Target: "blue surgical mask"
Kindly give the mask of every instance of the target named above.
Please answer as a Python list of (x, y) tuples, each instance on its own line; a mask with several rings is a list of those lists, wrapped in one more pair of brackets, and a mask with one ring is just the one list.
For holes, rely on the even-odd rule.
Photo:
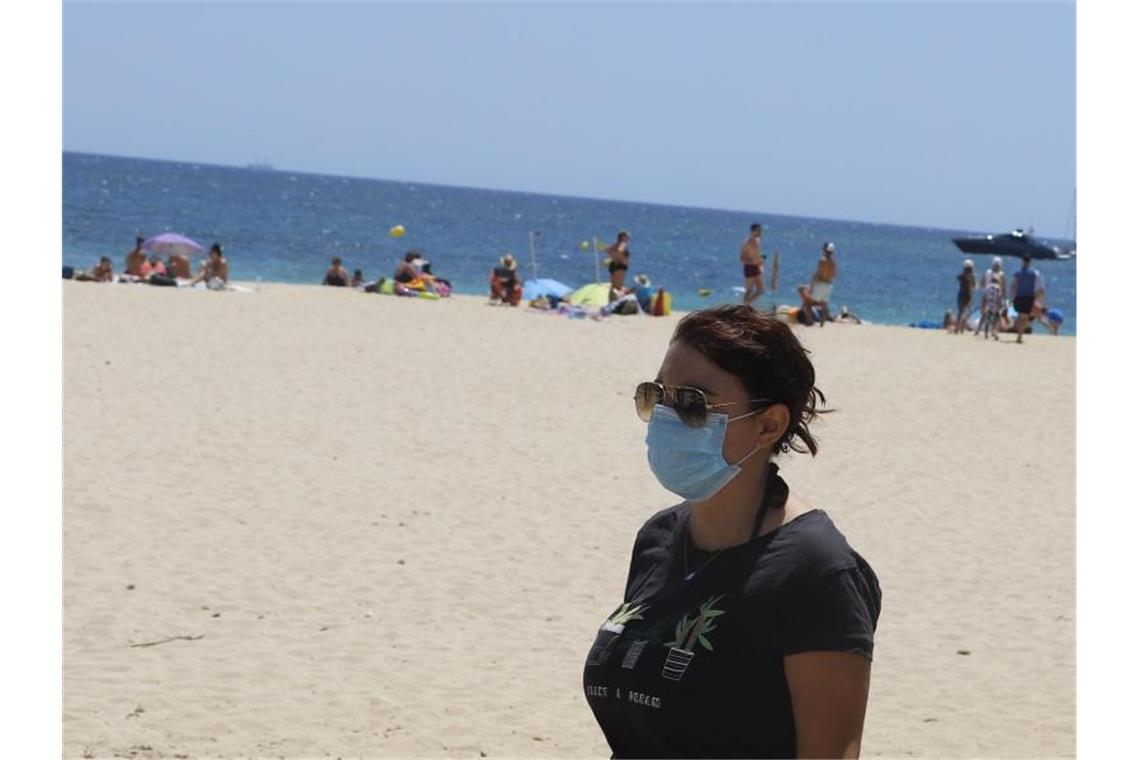
[(711, 498), (741, 472), (740, 465), (757, 451), (758, 446), (735, 464), (728, 462), (722, 454), (728, 423), (756, 414), (759, 410), (731, 418), (724, 414), (709, 413), (704, 426), (697, 428), (686, 425), (672, 408), (659, 404), (654, 409), (646, 437), (649, 465), (662, 486), (690, 501), (701, 502)]

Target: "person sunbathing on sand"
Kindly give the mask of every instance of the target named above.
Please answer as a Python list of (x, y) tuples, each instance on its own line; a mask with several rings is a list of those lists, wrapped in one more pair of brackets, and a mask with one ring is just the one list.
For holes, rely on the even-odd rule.
[(807, 326), (811, 326), (822, 320), (822, 313), (819, 309), (820, 302), (813, 300), (810, 293), (809, 286), (805, 285), (799, 285), (796, 290), (801, 298), (801, 306), (797, 311), (795, 318), (798, 323)]
[(421, 272), (417, 263), (422, 261), (419, 252), (413, 250), (406, 253), (403, 260), (397, 264), (394, 274), (394, 291), (397, 295), (416, 296), (421, 292), (436, 293), (434, 277), (428, 274)]
[(394, 273), (393, 278), (396, 283), (406, 285), (416, 280), (420, 275), (419, 271), (413, 263), (418, 257), (418, 253), (414, 251), (410, 251), (405, 254), (403, 261), (398, 263)]
[(191, 279), (192, 273), (190, 260), (187, 256), (179, 254), (173, 254), (168, 257), (166, 268), (168, 275), (176, 278), (185, 279)]
[(76, 274), (73, 279), (79, 281), (108, 282), (113, 282), (115, 278), (111, 261), (109, 257), (103, 256), (94, 268), (86, 272), (81, 272)]
[(340, 258), (334, 256), (331, 260), (331, 264), (326, 272), (322, 281), (322, 285), (329, 286), (344, 287), (349, 285), (349, 278), (348, 273)]
[(147, 260), (146, 254), (143, 252), (141, 247), (144, 241), (144, 237), (137, 237), (135, 247), (127, 254), (124, 269), (124, 274), (134, 277), (142, 277), (140, 270)]
[(165, 276), (167, 272), (165, 265), (155, 253), (139, 267), (139, 276), (144, 280), (148, 280), (153, 275)]
[(204, 281), (208, 289), (215, 290), (225, 290), (228, 283), (228, 261), (224, 258), (221, 245), (215, 242), (210, 248), (209, 255), (198, 274), (188, 283), (192, 286)]

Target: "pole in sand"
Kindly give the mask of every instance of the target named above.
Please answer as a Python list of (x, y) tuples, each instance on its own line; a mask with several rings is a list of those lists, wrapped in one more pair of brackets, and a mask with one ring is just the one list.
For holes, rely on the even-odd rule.
[(528, 237), (531, 257), (532, 271), (532, 277), (537, 280), (538, 266), (536, 251), (536, 240), (540, 235), (542, 233), (535, 231), (528, 232)]
[(600, 272), (599, 245), (599, 239), (595, 236), (593, 240), (593, 244), (595, 257), (596, 283), (601, 283)]

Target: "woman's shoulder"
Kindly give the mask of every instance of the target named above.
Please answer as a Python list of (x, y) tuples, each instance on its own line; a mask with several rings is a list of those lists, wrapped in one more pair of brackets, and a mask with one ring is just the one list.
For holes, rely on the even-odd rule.
[(688, 507), (687, 503), (683, 502), (659, 511), (646, 520), (637, 532), (637, 544), (647, 543), (652, 544), (659, 543), (672, 536), (678, 525), (684, 518)]
[(825, 511), (817, 508), (805, 512), (793, 520), (781, 526), (774, 534), (768, 550), (769, 568), (776, 570), (784, 583), (796, 584), (847, 570), (856, 570), (866, 565), (865, 561), (848, 543), (846, 539)]

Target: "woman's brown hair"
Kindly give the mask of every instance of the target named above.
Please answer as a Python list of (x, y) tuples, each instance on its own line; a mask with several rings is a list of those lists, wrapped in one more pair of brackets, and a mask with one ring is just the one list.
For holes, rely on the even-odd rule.
[(694, 312), (682, 318), (672, 337), (699, 351), (720, 368), (740, 378), (752, 397), (772, 400), (787, 406), (790, 416), (789, 426), (774, 448), (781, 452), (817, 453), (818, 443), (807, 427), (817, 416), (828, 411), (818, 408), (825, 404), (825, 396), (815, 385), (814, 368), (805, 349), (787, 324), (744, 305), (726, 305)]

